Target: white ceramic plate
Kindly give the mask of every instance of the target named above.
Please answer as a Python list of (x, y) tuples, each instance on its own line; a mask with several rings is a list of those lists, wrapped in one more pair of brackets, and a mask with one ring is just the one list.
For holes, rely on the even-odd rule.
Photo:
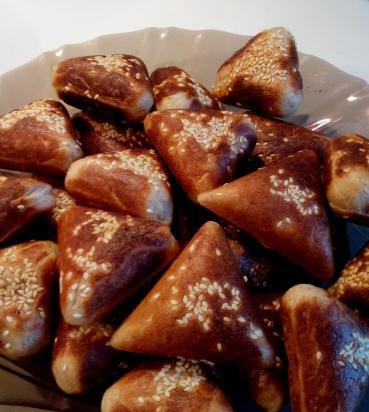
[[(54, 51), (47, 52), (28, 63), (7, 73), (0, 77), (0, 114), (4, 113), (39, 98), (56, 97), (51, 84), (52, 67), (59, 61), (72, 57), (94, 54), (125, 53), (138, 56), (145, 62), (150, 72), (159, 66), (170, 65), (180, 66), (205, 85), (210, 87), (215, 77), (216, 71), (220, 64), (247, 41), (250, 37), (215, 31), (192, 31), (174, 28), (149, 28), (140, 31), (103, 36), (84, 43), (66, 45)], [(345, 73), (328, 63), (316, 57), (300, 53), (299, 57), (304, 86), (304, 100), (298, 111), (286, 120), (305, 125), (333, 137), (341, 134), (356, 133), (369, 137), (369, 84)], [(53, 390), (49, 383), (42, 386), (34, 385), (24, 386), (17, 378), (6, 375), (0, 370), (0, 403), (19, 403), (54, 408), (61, 410), (75, 410), (76, 405), (72, 406), (68, 401), (57, 402), (52, 394), (46, 388)], [(350, 242), (351, 252), (355, 251), (369, 239), (369, 232), (357, 225), (350, 225)], [(39, 375), (44, 382), (49, 379), (37, 364), (38, 371), (33, 367), (33, 377)], [(237, 412), (254, 410), (251, 406), (239, 405)], [(369, 411), (369, 397), (362, 406), (360, 412)], [(81, 412), (84, 407), (77, 407)]]

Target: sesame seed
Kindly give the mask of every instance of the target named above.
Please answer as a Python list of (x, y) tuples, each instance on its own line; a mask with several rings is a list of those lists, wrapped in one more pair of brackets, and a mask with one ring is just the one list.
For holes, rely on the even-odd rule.
[(67, 364), (64, 363), (62, 367), (62, 371), (65, 372), (67, 369)]
[(143, 404), (144, 404), (145, 401), (143, 397), (141, 396), (137, 398), (138, 402), (138, 403)]
[(317, 352), (316, 353), (316, 359), (319, 361), (322, 357), (322, 353), (319, 351)]
[(7, 342), (9, 343), (6, 343), (4, 347), (6, 348), (4, 349), (10, 349), (12, 347), (11, 343)]
[(217, 256), (221, 256), (222, 254), (219, 248), (217, 248), (216, 247), (215, 252)]
[(154, 300), (158, 299), (160, 295), (159, 291), (158, 293), (157, 293), (151, 298)]
[(222, 350), (222, 344), (221, 343), (217, 343), (217, 349), (220, 353)]

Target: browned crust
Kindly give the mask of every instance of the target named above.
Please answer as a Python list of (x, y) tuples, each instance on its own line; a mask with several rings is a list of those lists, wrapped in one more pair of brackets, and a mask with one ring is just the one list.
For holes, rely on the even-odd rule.
[(125, 121), (142, 121), (153, 104), (153, 98), (147, 70), (142, 60), (134, 56), (121, 54), (107, 56), (101, 55), (78, 57), (62, 61), (55, 67), (53, 80), (53, 84), (60, 98), (67, 103), (84, 110), (95, 110), (102, 112), (115, 113), (121, 116)]
[(12, 359), (31, 356), (37, 354), (50, 342), (50, 329), (53, 316), (53, 312), (50, 303), (56, 280), (57, 246), (51, 241), (33, 241), (13, 246), (0, 250), (0, 353)]
[(299, 69), (298, 55), (293, 37), (286, 29), (278, 27), (263, 31), (255, 36), (240, 49), (224, 62), (218, 70), (214, 88), (214, 95), (223, 102), (238, 106), (255, 108), (267, 114), (277, 116), (283, 116), (296, 110), (302, 98), (302, 80)]
[(274, 162), (266, 167), (214, 190), (200, 195), (198, 199), (199, 203), (233, 224), (249, 233), (265, 246), (277, 251), (318, 278), (323, 279), (329, 279), (333, 274), (334, 266), (330, 230), (325, 209), (325, 203), (321, 187), (320, 167), (316, 154), (309, 150), (304, 150)]
[(343, 136), (330, 140), (327, 147), (327, 152), (325, 164), (325, 178), (327, 199), (332, 210), (340, 217), (351, 219), (360, 223), (367, 225), (369, 224), (369, 146), (368, 139), (359, 135), (353, 134), (351, 135)]
[(73, 122), (79, 133), (79, 139), (86, 154), (95, 154), (105, 152), (117, 151), (135, 148), (151, 148), (152, 146), (143, 130), (142, 124), (125, 124), (109, 119), (110, 120), (82, 111), (76, 114), (73, 118)]
[(67, 111), (61, 103), (51, 100), (39, 100), (4, 115), (0, 117), (0, 167), (44, 174), (63, 176), (73, 161), (82, 157), (82, 152), (76, 141), (77, 136)]
[(209, 109), (221, 110), (223, 105), (202, 85), (195, 80), (186, 72), (182, 69), (175, 66), (159, 67), (151, 74), (150, 79), (153, 89), (156, 107), (158, 110), (169, 109), (188, 109), (192, 110)]
[(214, 222), (207, 222), (195, 235), (172, 265), (141, 303), (114, 334), (111, 343), (113, 347), (123, 350), (165, 356), (181, 356), (191, 359), (203, 359), (218, 363), (225, 363), (241, 361), (257, 367), (272, 366), (274, 351), (265, 337), (259, 317), (252, 304), (240, 274), (237, 263), (230, 249), (226, 238), (220, 226)]
[(51, 368), (55, 379), (58, 385), (64, 392), (71, 393), (82, 393), (87, 391), (90, 387), (95, 385), (102, 380), (114, 363), (115, 353), (114, 349), (106, 344), (109, 340), (115, 328), (110, 324), (102, 322), (97, 322), (84, 326), (75, 326), (69, 325), (61, 319), (58, 328), (53, 348)]
[(223, 111), (208, 110), (200, 112), (185, 110), (166, 110), (152, 113), (147, 116), (144, 123), (145, 130), (149, 137), (169, 168), (189, 197), (193, 200), (202, 192), (219, 186), (232, 179), (237, 163), (251, 152), (255, 144), (255, 131), (252, 124), (245, 115)]
[(128, 373), (109, 388), (104, 394), (101, 408), (102, 412), (149, 412), (161, 410), (166, 411), (209, 412), (233, 412), (233, 408), (223, 391), (214, 383), (208, 379), (201, 365), (196, 362), (185, 360), (154, 361), (143, 364)]
[(4, 241), (39, 215), (50, 212), (54, 208), (55, 201), (51, 186), (35, 179), (15, 174), (0, 172), (0, 242)]
[(282, 300), (282, 319), (285, 332), (285, 342), (289, 365), (289, 379), (292, 410), (304, 412), (319, 411), (324, 412), (339, 411), (355, 411), (366, 391), (368, 381), (367, 364), (367, 356), (369, 337), (369, 330), (362, 320), (352, 311), (334, 298), (329, 298), (324, 290), (310, 285), (299, 285), (290, 289), (284, 296)]
[(143, 285), (172, 260), (177, 253), (177, 244), (168, 227), (155, 222), (99, 210), (74, 206), (64, 213), (59, 220), (58, 231), (58, 236), (60, 248), (60, 305), (64, 318), (68, 323), (76, 325), (83, 325), (99, 319), (130, 297)]
[(329, 293), (352, 308), (369, 313), (369, 244), (366, 244), (358, 254), (346, 264), (340, 274), (340, 276), (336, 282), (329, 288)]
[(130, 214), (169, 225), (172, 220), (173, 208), (170, 184), (164, 166), (156, 152), (151, 149), (126, 149), (128, 150), (104, 153), (88, 156), (72, 164), (66, 176), (65, 185), (67, 191), (77, 199), (94, 207)]
[(327, 137), (317, 132), (314, 132), (302, 126), (286, 122), (281, 120), (263, 117), (247, 111), (246, 113), (255, 126), (257, 134), (257, 140), (255, 148), (251, 156), (261, 161), (264, 165), (301, 150), (306, 149), (313, 150), (318, 156), (320, 161), (323, 161), (327, 144), (329, 140)]

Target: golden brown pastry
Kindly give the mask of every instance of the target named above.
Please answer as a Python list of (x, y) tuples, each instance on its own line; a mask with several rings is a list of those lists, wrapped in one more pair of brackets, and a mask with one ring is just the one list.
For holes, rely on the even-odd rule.
[(284, 27), (276, 27), (261, 32), (252, 38), (240, 49), (224, 62), (218, 70), (213, 90), (214, 95), (222, 102), (242, 107), (250, 107), (272, 116), (284, 116), (296, 110), (301, 102), (303, 94), (302, 89), (302, 80), (299, 70), (299, 63), (294, 37)]
[(74, 325), (85, 325), (100, 319), (132, 295), (156, 273), (166, 266), (177, 255), (177, 244), (168, 227), (155, 222), (133, 217), (100, 210), (74, 206), (64, 213), (59, 220), (58, 235), (60, 250), (59, 264), (60, 270), (60, 306), (65, 322)]
[(53, 188), (52, 191), (55, 198), (55, 205), (52, 210), (52, 221), (56, 224), (58, 223), (60, 218), (63, 213), (67, 211), (71, 207), (76, 205), (76, 202), (74, 198), (68, 194), (65, 190), (57, 188)]
[(319, 279), (329, 279), (333, 274), (334, 266), (330, 230), (326, 214), (323, 195), (321, 189), (320, 167), (318, 159), (315, 153), (309, 150), (304, 150), (274, 162), (259, 170), (216, 189), (199, 195), (198, 202), (202, 205), (250, 234), (266, 247), (274, 249)]
[(191, 77), (187, 72), (180, 68), (175, 66), (159, 67), (151, 74), (150, 79), (153, 90), (155, 105), (157, 110), (176, 109), (189, 109), (193, 110), (206, 109), (212, 109), (221, 110), (222, 106), (220, 102), (212, 96), (210, 92), (203, 86)]
[(51, 186), (40, 181), (24, 175), (12, 173), (0, 172), (0, 242), (4, 241), (32, 220), (37, 216), (44, 213), (50, 212), (53, 208), (55, 204), (55, 200)]
[(61, 318), (54, 343), (51, 366), (54, 377), (59, 387), (65, 392), (72, 394), (76, 394), (86, 392), (91, 386), (95, 385), (104, 379), (112, 367), (114, 363), (116, 353), (112, 347), (106, 344), (110, 339), (114, 329), (112, 325), (106, 322), (95, 322), (85, 326), (76, 326), (68, 325)]
[(313, 150), (318, 156), (321, 161), (324, 159), (325, 149), (329, 140), (328, 138), (320, 133), (312, 131), (302, 126), (286, 122), (281, 120), (263, 117), (247, 111), (246, 113), (255, 126), (257, 133), (257, 140), (255, 148), (252, 154), (252, 158), (260, 161), (264, 165), (301, 150), (306, 149)]
[(133, 55), (115, 54), (113, 55), (96, 55), (72, 58), (58, 63), (54, 70), (53, 85), (59, 97), (67, 103), (83, 110), (95, 110), (101, 112), (118, 114), (124, 121), (142, 121), (154, 103), (152, 92), (146, 67), (143, 61)]
[(282, 298), (281, 308), (288, 362), (291, 405), (293, 411), (308, 412), (314, 411), (325, 412), (339, 411), (344, 412), (351, 412), (357, 409), (367, 389), (369, 373), (368, 366), (369, 340), (369, 329), (365, 322), (355, 313), (335, 298), (330, 298), (324, 290), (310, 285), (301, 284), (293, 287)]
[(52, 100), (38, 100), (18, 109), (5, 114), (0, 117), (0, 167), (37, 173), (63, 176), (73, 161), (82, 157), (82, 151), (75, 140), (77, 136), (69, 116), (62, 104)]
[(204, 360), (219, 363), (225, 363), (242, 361), (247, 365), (255, 367), (267, 367), (273, 364), (273, 350), (265, 336), (261, 323), (246, 289), (237, 264), (222, 229), (217, 223), (209, 221), (201, 227), (186, 247), (151, 291), (116, 331), (111, 340), (112, 347), (120, 350), (164, 356), (182, 356), (193, 359)]
[(145, 131), (173, 174), (191, 199), (195, 200), (200, 193), (217, 187), (232, 179), (239, 160), (251, 152), (255, 144), (256, 139), (254, 127), (246, 115), (224, 111), (208, 110), (202, 112), (186, 110), (167, 110), (150, 113), (146, 118), (144, 123)]
[(171, 192), (168, 178), (161, 160), (155, 151), (151, 149), (128, 149), (123, 151), (105, 153), (88, 156), (73, 163), (67, 173), (65, 183), (66, 190), (77, 199), (96, 207), (130, 214), (169, 225), (172, 220), (173, 208)]
[(110, 120), (91, 114), (87, 112), (82, 111), (74, 115), (72, 120), (79, 134), (79, 138), (81, 142), (83, 149), (86, 154), (95, 154), (104, 152), (119, 151), (127, 149), (138, 148), (144, 147), (148, 148), (152, 147), (141, 125), (130, 125)]
[(327, 148), (325, 167), (325, 173), (326, 193), (329, 204), (333, 211), (339, 216), (356, 220), (367, 225), (369, 224), (369, 143), (368, 139), (362, 136), (353, 134), (336, 138), (329, 141)]
[(231, 404), (221, 389), (208, 379), (201, 365), (194, 361), (179, 359), (180, 360), (154, 361), (143, 364), (128, 373), (109, 388), (104, 394), (101, 408), (101, 412), (171, 412), (175, 411), (198, 412), (234, 412)]
[(0, 250), (0, 354), (13, 359), (31, 356), (41, 351), (49, 343), (52, 314), (50, 300), (56, 279), (57, 247), (52, 241), (33, 241), (13, 246)]
[(348, 262), (341, 272), (339, 277), (335, 284), (330, 287), (329, 292), (331, 295), (337, 298), (349, 306), (356, 309), (361, 309), (367, 312), (369, 309), (369, 243), (364, 246), (364, 247), (355, 257)]

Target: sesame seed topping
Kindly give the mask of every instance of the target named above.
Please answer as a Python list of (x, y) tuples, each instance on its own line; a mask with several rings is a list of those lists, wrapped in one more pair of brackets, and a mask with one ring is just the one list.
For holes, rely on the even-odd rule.
[(316, 353), (316, 359), (319, 361), (322, 357), (322, 353), (319, 351), (317, 352)]
[(347, 364), (351, 365), (356, 371), (362, 367), (367, 374), (369, 370), (369, 338), (363, 337), (357, 332), (353, 332), (351, 336), (352, 340), (345, 344), (340, 352), (338, 357), (337, 364), (343, 368)]
[[(283, 179), (278, 178), (276, 175), (271, 175), (269, 178), (272, 187), (270, 190), (271, 194), (279, 197), (284, 201), (288, 203), (294, 204), (296, 208), (302, 216), (318, 215), (320, 212), (320, 207), (313, 200), (317, 195), (308, 188), (302, 188), (294, 182), (294, 178), (291, 177)], [(285, 221), (281, 221), (276, 224), (278, 228), (279, 227), (286, 223), (290, 223), (290, 221), (286, 221), (286, 219), (283, 220)]]
[(217, 343), (217, 349), (220, 353), (222, 350), (222, 344), (221, 343)]
[(4, 347), (6, 348), (4, 349), (10, 349), (12, 345), (10, 344), (12, 343), (7, 342), (9, 343), (6, 343)]
[(191, 392), (195, 390), (201, 382), (205, 380), (205, 377), (197, 361), (179, 359), (175, 364), (165, 364), (157, 374), (154, 379), (155, 385), (155, 393), (152, 398), (156, 401), (159, 401), (163, 398), (170, 397), (173, 390), (180, 389), (186, 392)]
[(38, 122), (45, 124), (49, 129), (62, 134), (66, 133), (66, 121), (63, 115), (56, 110), (52, 103), (46, 100), (38, 100), (27, 105), (21, 108), (8, 113), (0, 117), (0, 129), (8, 129), (12, 127), (20, 121), (28, 118), (32, 118)]

